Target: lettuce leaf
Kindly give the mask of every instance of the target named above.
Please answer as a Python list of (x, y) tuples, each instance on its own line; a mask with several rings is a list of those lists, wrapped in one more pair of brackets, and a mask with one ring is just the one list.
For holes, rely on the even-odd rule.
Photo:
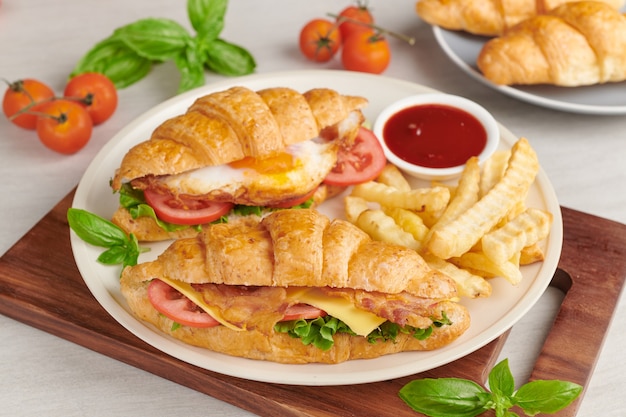
[(200, 229), (200, 226), (179, 225), (163, 221), (158, 218), (153, 208), (147, 204), (142, 190), (134, 189), (132, 187), (129, 183), (125, 183), (119, 191), (120, 195), (119, 201), (121, 206), (127, 209), (130, 213), (132, 218), (135, 219), (141, 217), (151, 217), (164, 231), (172, 232), (190, 227)]
[[(331, 316), (327, 316), (309, 320), (302, 319), (275, 323), (274, 331), (281, 333), (286, 333), (294, 338), (300, 338), (303, 344), (308, 345), (312, 344), (322, 350), (328, 350), (334, 345), (334, 335), (338, 333), (346, 333), (352, 335), (356, 335), (343, 321)], [(434, 329), (446, 325), (452, 325), (452, 323), (443, 310), (441, 319), (433, 319), (433, 324), (427, 328), (418, 328), (411, 326), (403, 326), (387, 321), (370, 333), (367, 337), (368, 342), (373, 344), (379, 342), (394, 342), (399, 334), (409, 334), (419, 340), (424, 340), (431, 336)]]
[(356, 335), (345, 323), (331, 316), (325, 316), (310, 320), (301, 319), (297, 320), (279, 322), (273, 327), (276, 332), (286, 333), (295, 338), (300, 338), (303, 344), (308, 345), (312, 344), (318, 348), (325, 351), (331, 348), (334, 343), (334, 335), (337, 333), (346, 333)]

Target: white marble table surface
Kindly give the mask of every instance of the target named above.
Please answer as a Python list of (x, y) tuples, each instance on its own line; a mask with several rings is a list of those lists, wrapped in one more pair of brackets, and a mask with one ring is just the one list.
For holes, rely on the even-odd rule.
[[(580, 115), (542, 108), (507, 97), (471, 79), (448, 60), (435, 41), (430, 27), (418, 19), (414, 12), (414, 1), (370, 0), (379, 24), (416, 38), (415, 46), (392, 40), (393, 60), (385, 74), (477, 100), (492, 112), (499, 121), (516, 135), (529, 138), (539, 155), (543, 167), (554, 186), (561, 205), (626, 224), (626, 122), (623, 116)], [(246, 411), (89, 350), (0, 315), (0, 416), (216, 416), (231, 417), (252, 415)], [(109, 35), (115, 27), (146, 17), (168, 17), (189, 27), (184, 0), (119, 0), (97, 1), (63, 0), (4, 0), (0, 8), (0, 77), (10, 80), (28, 77), (42, 79), (59, 92), (76, 61), (97, 41)], [(73, 157), (55, 154), (41, 146), (32, 132), (19, 129), (0, 120), (0, 175), (4, 197), (0, 209), (0, 254), (4, 253), (76, 185), (95, 154), (118, 130), (152, 107), (175, 95), (179, 76), (173, 64), (157, 66), (147, 78), (120, 92), (120, 108), (111, 120), (95, 129), (89, 145)], [(301, 26), (308, 20), (341, 10), (349, 1), (257, 0), (232, 0), (229, 5), (223, 38), (249, 48), (258, 62), (257, 73), (309, 69), (340, 69), (339, 61), (319, 65), (308, 62), (298, 53), (296, 40)], [(623, 395), (626, 371), (623, 349), (626, 339), (621, 320), (626, 319), (626, 305), (620, 304), (578, 416), (626, 416), (626, 399)], [(549, 292), (514, 329), (501, 355), (508, 358), (517, 379), (526, 377), (559, 297)], [(207, 83), (223, 78), (207, 72)]]

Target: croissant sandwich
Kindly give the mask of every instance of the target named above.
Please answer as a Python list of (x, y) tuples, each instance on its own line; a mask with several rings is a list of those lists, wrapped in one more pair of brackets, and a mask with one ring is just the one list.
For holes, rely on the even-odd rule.
[[(573, 0), (419, 0), (416, 4), (417, 14), (426, 22), (451, 30), (461, 30), (478, 35), (489, 36), (498, 36), (506, 32), (510, 28), (522, 21), (537, 15), (545, 14), (554, 8)], [(624, 0), (599, 0), (616, 11), (624, 5)]]
[(457, 302), (456, 284), (447, 276), (431, 269), (415, 251), (399, 246), (373, 240), (357, 227), (343, 220), (332, 220), (312, 209), (274, 211), (262, 219), (250, 218), (244, 221), (211, 225), (195, 237), (176, 240), (154, 261), (124, 268), (121, 279), (121, 290), (133, 313), (140, 319), (152, 324), (165, 333), (189, 344), (234, 356), (285, 363), (337, 363), (352, 359), (371, 358), (403, 351), (430, 350), (449, 344), (465, 332), (471, 322), (467, 309)]
[(522, 84), (548, 84), (562, 86), (578, 86), (621, 81), (626, 80), (626, 15), (601, 2), (589, 1), (583, 1), (565, 4), (550, 11), (546, 14), (529, 19), (516, 26), (501, 37), (492, 39), (484, 45), (477, 59), (477, 65), (486, 78), (497, 84), (503, 85)]
[(264, 213), (267, 207), (271, 209), (317, 204), (343, 190), (352, 181), (368, 181), (384, 167), (385, 159), (378, 141), (370, 140), (367, 150), (377, 153), (377, 166), (371, 166), (367, 178), (349, 178), (350, 171), (342, 161), (349, 160), (353, 151), (357, 162), (366, 165), (366, 155), (359, 154), (363, 149), (360, 132), (363, 119), (361, 111), (368, 101), (361, 97), (342, 95), (331, 89), (313, 89), (302, 94), (289, 88), (271, 88), (255, 92), (243, 87), (235, 87), (198, 98), (184, 114), (169, 119), (156, 128), (149, 139), (131, 148), (124, 157), (111, 182), (112, 188), (120, 193), (120, 207), (112, 218), (113, 222), (141, 240), (153, 241), (192, 236), (199, 232), (201, 226), (222, 218)]

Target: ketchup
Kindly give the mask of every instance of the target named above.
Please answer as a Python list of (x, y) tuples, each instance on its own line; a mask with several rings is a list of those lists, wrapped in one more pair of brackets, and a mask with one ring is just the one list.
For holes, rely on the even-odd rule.
[(487, 138), (486, 130), (474, 116), (462, 110), (446, 105), (428, 104), (410, 107), (402, 110), (390, 117), (383, 129), (383, 138), (389, 150), (402, 159), (413, 164), (431, 168), (447, 168), (465, 164), (470, 157), (479, 155), (486, 146)]

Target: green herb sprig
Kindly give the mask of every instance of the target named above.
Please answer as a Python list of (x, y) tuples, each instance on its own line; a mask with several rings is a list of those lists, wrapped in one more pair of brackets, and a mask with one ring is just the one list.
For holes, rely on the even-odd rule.
[(582, 386), (571, 382), (556, 380), (537, 380), (526, 383), (516, 390), (513, 377), (508, 364), (508, 359), (504, 359), (491, 370), (489, 376), (489, 384), (491, 392), (471, 380), (455, 378), (428, 378), (411, 381), (398, 391), (400, 398), (413, 409), (418, 412), (430, 417), (474, 417), (491, 409), (495, 410), (496, 417), (520, 417), (510, 409), (516, 405), (522, 409), (527, 416), (533, 416), (540, 413), (552, 414), (566, 407), (576, 399), (582, 391)]
[(100, 247), (107, 248), (107, 250), (100, 254), (97, 260), (102, 263), (108, 265), (113, 265), (122, 264), (122, 267), (137, 265), (139, 254), (147, 250), (140, 247), (137, 239), (133, 234), (127, 235), (123, 230), (113, 223), (97, 215), (82, 209), (73, 208), (69, 208), (67, 214), (67, 218), (70, 228), (84, 241), (89, 244)]
[(98, 72), (104, 74), (111, 79), (118, 89), (122, 89), (144, 78), (156, 63), (173, 61), (179, 70), (181, 77), (178, 90), (179, 93), (204, 85), (204, 68), (222, 75), (237, 76), (252, 73), (256, 66), (253, 56), (245, 48), (223, 40), (219, 36), (224, 27), (224, 20), (228, 0), (187, 0), (187, 11), (190, 22), (196, 33), (194, 37), (182, 25), (170, 19), (162, 18), (146, 18), (115, 29), (112, 35), (99, 42), (80, 59), (73, 70), (71, 76), (86, 72)]

